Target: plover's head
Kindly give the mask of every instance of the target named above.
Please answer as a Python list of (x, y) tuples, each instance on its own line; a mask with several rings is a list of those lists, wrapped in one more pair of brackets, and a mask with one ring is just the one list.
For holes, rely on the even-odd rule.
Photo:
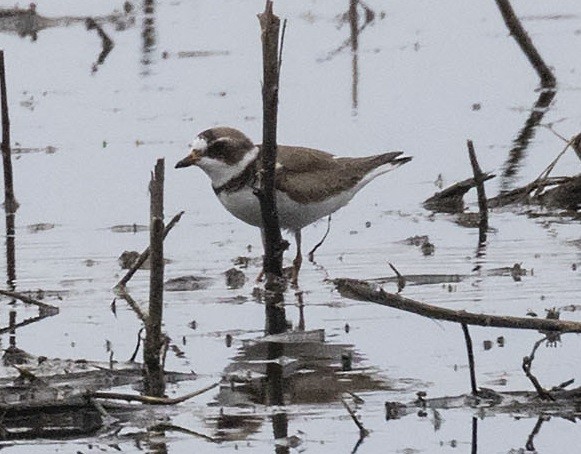
[(176, 164), (174, 168), (181, 168), (195, 165), (201, 168), (211, 178), (213, 187), (218, 187), (224, 184), (232, 178), (240, 174), (258, 155), (258, 147), (246, 136), (241, 132), (231, 127), (216, 127), (201, 132), (194, 140), (190, 154)]

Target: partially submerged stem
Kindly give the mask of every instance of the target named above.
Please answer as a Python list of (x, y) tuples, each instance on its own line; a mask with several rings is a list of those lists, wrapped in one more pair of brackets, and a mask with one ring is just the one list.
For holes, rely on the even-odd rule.
[(13, 214), (16, 210), (16, 203), (13, 186), (13, 176), (11, 156), (10, 133), (10, 125), (8, 105), (4, 56), (4, 51), (0, 49), (0, 99), (2, 123), (2, 139), (1, 148), (3, 161), (4, 179), (4, 187), (5, 199), (4, 203), (6, 214)]
[(151, 264), (149, 306), (148, 316), (145, 323), (144, 362), (146, 378), (146, 394), (156, 396), (162, 396), (165, 388), (163, 377), (162, 352), (164, 337), (161, 330), (163, 318), (163, 289), (164, 267), (163, 250), (164, 216), (163, 212), (164, 208), (163, 196), (164, 186), (164, 159), (158, 159), (150, 184), (151, 208), (150, 237)]
[(355, 413), (350, 407), (347, 403), (344, 398), (340, 398), (343, 405), (354, 422), (358, 428), (360, 432), (360, 437), (362, 438), (366, 437), (369, 433), (369, 432), (363, 425)]
[(475, 370), (475, 365), (473, 349), (472, 340), (469, 331), (468, 327), (465, 323), (461, 323), (461, 325), (464, 335), (467, 350), (469, 367), (470, 375), (471, 391), (473, 396), (478, 396), (478, 391)]
[(262, 89), (263, 109), (263, 138), (261, 150), (261, 162), (260, 187), (256, 193), (260, 203), (263, 227), (265, 253), (263, 266), (267, 281), (267, 286), (271, 286), (278, 278), (282, 278), (282, 260), (285, 247), (280, 230), (275, 193), (275, 171), (277, 152), (276, 136), (277, 132), (278, 100), (280, 59), (279, 52), (279, 38), (280, 20), (273, 12), (273, 4), (272, 0), (267, 0), (264, 12), (258, 15), (260, 24), (263, 55), (263, 85)]

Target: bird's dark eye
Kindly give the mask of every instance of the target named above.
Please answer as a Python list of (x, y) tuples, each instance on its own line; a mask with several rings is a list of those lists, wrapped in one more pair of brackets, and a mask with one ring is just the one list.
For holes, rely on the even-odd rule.
[(227, 155), (228, 149), (227, 144), (222, 141), (216, 141), (209, 145), (206, 153), (208, 157), (215, 158), (223, 158)]

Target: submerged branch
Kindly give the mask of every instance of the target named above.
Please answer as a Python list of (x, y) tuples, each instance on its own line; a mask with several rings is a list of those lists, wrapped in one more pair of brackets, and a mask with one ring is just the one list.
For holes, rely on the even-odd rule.
[(35, 305), (40, 308), (43, 313), (42, 315), (53, 315), (58, 314), (59, 308), (55, 306), (42, 302), (23, 294), (18, 292), (4, 290), (0, 290), (0, 294), (8, 297), (17, 299), (25, 303)]
[(377, 286), (364, 281), (346, 278), (334, 279), (335, 285), (342, 296), (356, 300), (372, 302), (430, 318), (479, 326), (564, 332), (581, 332), (581, 322), (548, 319), (528, 318), (509, 316), (502, 316), (487, 314), (479, 314), (448, 309), (416, 301), (399, 295), (386, 292)]
[(93, 398), (113, 400), (123, 400), (128, 402), (135, 401), (152, 405), (172, 405), (180, 403), (202, 394), (218, 386), (221, 383), (217, 382), (198, 390), (175, 398), (160, 397), (137, 395), (121, 393), (107, 392), (103, 392), (97, 391), (88, 393), (88, 397)]

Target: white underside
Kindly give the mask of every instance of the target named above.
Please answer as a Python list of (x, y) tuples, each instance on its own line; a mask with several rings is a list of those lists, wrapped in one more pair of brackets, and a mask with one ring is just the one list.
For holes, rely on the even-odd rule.
[[(303, 204), (293, 201), (284, 193), (277, 191), (277, 205), (279, 216), (279, 221), (281, 228), (296, 231), (310, 224), (335, 212), (347, 204), (357, 192), (376, 177), (398, 167), (397, 165), (387, 164), (374, 169), (357, 185), (351, 189), (322, 201), (307, 204)], [(217, 196), (226, 209), (237, 218), (251, 225), (261, 227), (262, 221), (259, 203), (251, 188), (245, 187), (243, 189), (233, 192), (222, 192)]]
[[(285, 194), (277, 191), (277, 205), (280, 227), (286, 229), (293, 231), (297, 231), (321, 218), (326, 217), (347, 204), (356, 192), (352, 190), (350, 191), (330, 198), (325, 201), (307, 204), (301, 204), (292, 200)], [(221, 192), (218, 197), (226, 209), (237, 218), (247, 223), (258, 227), (262, 226), (262, 221), (259, 203), (251, 188), (245, 188), (231, 193)]]

